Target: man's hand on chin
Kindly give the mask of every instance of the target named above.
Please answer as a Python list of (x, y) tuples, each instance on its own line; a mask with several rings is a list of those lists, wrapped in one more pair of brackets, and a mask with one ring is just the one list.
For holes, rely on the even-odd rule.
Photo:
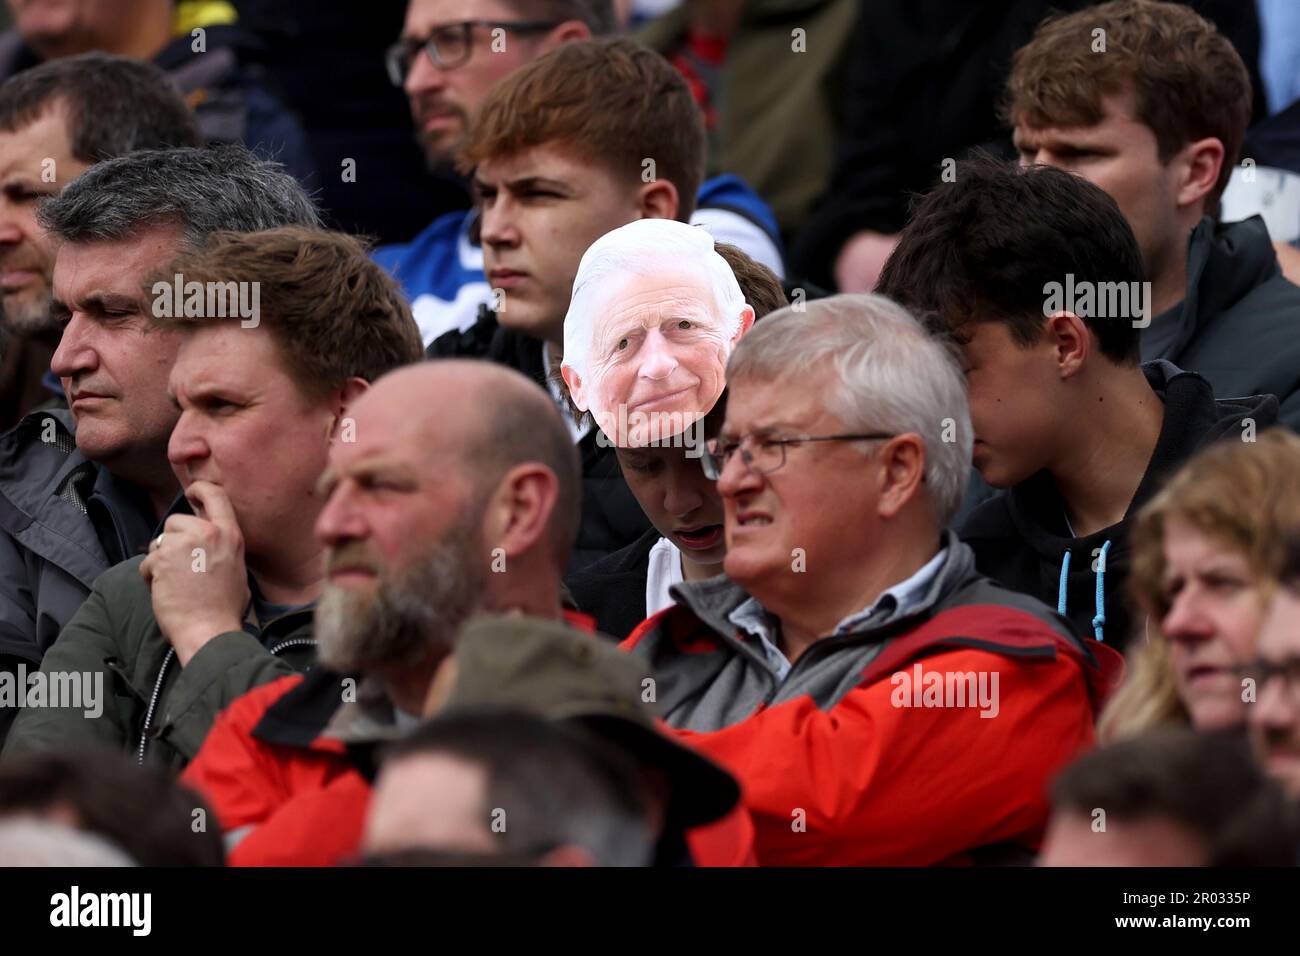
[(173, 515), (166, 520), (162, 534), (151, 543), (149, 552), (139, 570), (151, 592), (153, 609), (161, 631), (172, 645), (182, 668), (209, 640), (222, 633), (241, 630), (243, 613), (250, 599), (242, 536), (229, 498), (219, 486), (205, 481), (193, 481), (185, 491), (197, 514), (193, 515)]

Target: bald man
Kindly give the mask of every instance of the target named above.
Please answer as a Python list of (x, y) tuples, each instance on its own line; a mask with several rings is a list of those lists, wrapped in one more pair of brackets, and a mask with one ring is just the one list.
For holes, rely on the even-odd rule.
[[(330, 865), (354, 850), (360, 839), (370, 787), (343, 748), (358, 745), (361, 753), (416, 724), (433, 677), (467, 618), (477, 610), (518, 611), (540, 617), (560, 617), (561, 575), (576, 537), (580, 465), (569, 432), (552, 399), (530, 379), (501, 365), (473, 360), (446, 360), (401, 369), (384, 377), (351, 408), (356, 442), (333, 444), (320, 489), (327, 498), (314, 530), (325, 552), (326, 580), (314, 620), (320, 666), (305, 676), (286, 677), (243, 696), (220, 716), (184, 778), (208, 797), (218, 816), (235, 864)], [(451, 407), (469, 410), (461, 416), (442, 413)]]

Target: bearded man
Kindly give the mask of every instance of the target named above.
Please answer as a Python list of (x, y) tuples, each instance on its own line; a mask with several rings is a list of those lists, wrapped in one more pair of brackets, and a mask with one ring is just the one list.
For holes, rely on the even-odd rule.
[[(576, 450), (555, 403), (535, 382), (503, 366), (475, 360), (444, 360), (401, 369), (384, 377), (350, 407), (356, 441), (333, 444), (320, 490), (327, 498), (314, 530), (326, 553), (326, 580), (314, 619), (319, 666), (304, 677), (290, 676), (245, 694), (220, 716), (184, 779), (207, 796), (218, 815), (234, 865), (330, 865), (352, 852), (360, 842), (371, 750), (417, 724), (431, 683), (465, 621), (478, 609), (560, 618), (561, 576), (576, 537), (581, 483)], [(462, 416), (446, 415), (448, 408), (466, 409)]]

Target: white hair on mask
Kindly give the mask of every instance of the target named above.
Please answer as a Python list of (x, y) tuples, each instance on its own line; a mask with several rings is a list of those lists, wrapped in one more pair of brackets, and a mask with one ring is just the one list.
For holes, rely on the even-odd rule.
[(587, 375), (587, 360), (594, 340), (598, 307), (606, 297), (630, 276), (674, 276), (686, 272), (698, 274), (703, 271), (706, 282), (712, 289), (715, 306), (722, 319), (722, 334), (728, 342), (738, 334), (747, 302), (737, 280), (729, 265), (716, 250), (714, 238), (703, 228), (668, 219), (641, 219), (615, 229), (598, 238), (582, 256), (575, 279), (569, 308), (564, 321), (564, 364), (573, 368), (581, 375)]

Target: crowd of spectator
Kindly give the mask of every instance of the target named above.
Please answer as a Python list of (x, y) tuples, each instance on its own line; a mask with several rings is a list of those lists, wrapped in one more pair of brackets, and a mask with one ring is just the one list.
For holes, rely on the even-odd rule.
[[(410, 0), (381, 51), (361, 31), (340, 74), (361, 79), (334, 120), (275, 41), (310, 33), (311, 5), (143, 0), (12, 0), (0, 44), (0, 865), (773, 866), (807, 865), (1286, 866), (1300, 862), (1300, 436), (1300, 160), (1284, 148), (1300, 108), (1300, 24), (1274, 4), (1160, 0), (855, 3), (850, 0), (685, 0), (667, 10), (611, 0)], [(410, 109), (401, 139), (423, 170), (385, 153), (397, 89)], [(325, 3), (314, 36), (343, 34)]]

